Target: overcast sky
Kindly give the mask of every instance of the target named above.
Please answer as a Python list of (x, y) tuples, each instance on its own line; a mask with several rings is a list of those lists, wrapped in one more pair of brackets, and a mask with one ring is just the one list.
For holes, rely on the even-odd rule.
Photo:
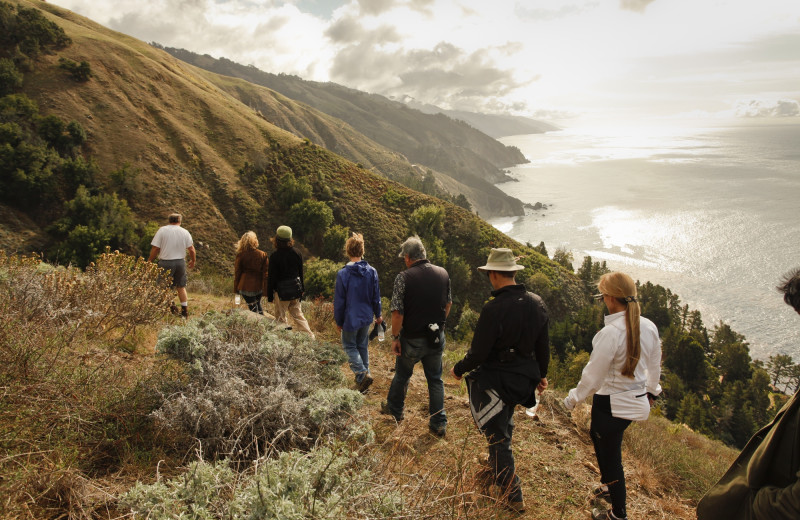
[(242, 0), (50, 0), (104, 25), (140, 39), (252, 65), (269, 72), (295, 74), (305, 79), (328, 81), (397, 98), (409, 97), (445, 108), (522, 115), (553, 121), (644, 120), (660, 117), (795, 117), (800, 122), (800, 0)]

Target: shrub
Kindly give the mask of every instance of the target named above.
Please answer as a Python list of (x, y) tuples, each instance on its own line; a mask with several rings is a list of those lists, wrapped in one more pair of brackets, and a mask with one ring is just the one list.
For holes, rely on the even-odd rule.
[(276, 192), (278, 201), (284, 208), (289, 208), (298, 203), (311, 197), (313, 193), (312, 187), (305, 178), (298, 180), (292, 173), (288, 173), (281, 178)]
[(341, 443), (332, 443), (315, 447), (307, 453), (296, 451), (281, 453), (278, 457), (261, 461), (245, 473), (234, 473), (227, 461), (211, 463), (201, 461), (192, 464), (185, 474), (163, 483), (159, 482), (150, 485), (138, 484), (119, 499), (120, 506), (134, 513), (153, 520), (165, 520), (175, 518), (278, 518), (287, 520), (397, 517), (404, 514), (404, 501), (397, 489), (377, 488), (371, 480), (371, 470), (377, 463)]
[[(278, 325), (266, 320), (252, 321), (249, 316), (208, 314), (201, 320), (193, 320), (184, 325), (168, 328), (162, 331), (157, 342), (157, 351), (188, 363), (186, 382), (168, 397), (154, 416), (160, 427), (183, 435), (198, 442), (203, 454), (215, 457), (230, 457), (236, 460), (252, 459), (273, 449), (308, 445), (324, 427), (326, 432), (335, 433), (347, 426), (346, 422), (330, 417), (336, 410), (353, 409), (354, 404), (344, 394), (324, 399), (313, 395), (315, 390), (342, 382), (340, 365), (346, 358), (339, 347), (325, 343), (318, 344), (305, 335), (287, 333)], [(310, 410), (314, 410), (318, 423), (311, 419)]]
[(328, 205), (323, 202), (306, 199), (298, 203), (293, 205), (289, 211), (288, 218), (291, 226), (302, 234), (316, 235), (322, 233), (332, 224), (334, 219), (332, 210)]
[(344, 249), (346, 241), (350, 236), (350, 232), (348, 228), (337, 224), (330, 227), (326, 230), (323, 236), (323, 251), (322, 256), (331, 260), (338, 262), (347, 257)]
[(431, 205), (421, 206), (413, 211), (409, 219), (409, 235), (417, 234), (421, 237), (438, 237), (442, 235), (444, 228), (445, 208), (432, 203)]
[(90, 63), (86, 61), (82, 61), (79, 63), (63, 57), (59, 59), (59, 68), (66, 70), (75, 81), (85, 82), (89, 80), (92, 76)]
[(13, 93), (21, 87), (23, 82), (23, 76), (16, 67), (12, 59), (0, 58), (0, 96)]
[(342, 267), (342, 263), (337, 263), (330, 260), (322, 259), (313, 259), (306, 262), (304, 272), (304, 280), (306, 296), (311, 298), (318, 297), (322, 297), (332, 301), (334, 294), (337, 272)]

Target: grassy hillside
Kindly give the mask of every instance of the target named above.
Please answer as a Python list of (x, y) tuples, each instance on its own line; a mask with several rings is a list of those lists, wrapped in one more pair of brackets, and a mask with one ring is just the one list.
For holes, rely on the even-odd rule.
[[(370, 262), (379, 269), (385, 292), (402, 266), (395, 256), (398, 245), (410, 232), (418, 232), (428, 244), (435, 261), (464, 272), (484, 262), (490, 246), (510, 246), (523, 256), (538, 287), (549, 290), (554, 308), (565, 309), (580, 305), (581, 292), (573, 275), (530, 248), (513, 241), (462, 208), (415, 192), (275, 126), (261, 114), (226, 91), (247, 92), (260, 99), (279, 98), (273, 91), (230, 78), (217, 77), (197, 69), (145, 43), (107, 29), (87, 19), (48, 3), (19, 1), (20, 5), (42, 8), (70, 37), (73, 44), (51, 55), (42, 55), (25, 75), (22, 91), (39, 104), (41, 112), (80, 122), (88, 135), (81, 152), (97, 161), (101, 171), (98, 181), (101, 190), (119, 191), (140, 221), (163, 223), (167, 214), (175, 210), (185, 215), (184, 224), (198, 244), (198, 264), (228, 273), (232, 268), (232, 246), (241, 233), (253, 228), (265, 243), (278, 224), (297, 221), (296, 238), (309, 255), (321, 255), (325, 229), (303, 229), (304, 219), (293, 214), (281, 192), (288, 178), (313, 188), (305, 197), (329, 207), (335, 225), (365, 234)], [(42, 244), (51, 220), (12, 205), (2, 209), (10, 218), (2, 223), (3, 247), (15, 249), (14, 232), (29, 226), (35, 231), (26, 244)], [(485, 282), (466, 273), (454, 288), (458, 301), (481, 305)], [(65, 81), (65, 72), (56, 66), (60, 57), (91, 64), (92, 78), (83, 82)], [(439, 208), (435, 229), (415, 227), (414, 212), (425, 205)], [(109, 172), (125, 167), (136, 179), (122, 192), (111, 182)], [(308, 110), (300, 105), (281, 101), (295, 110)]]
[[(493, 185), (506, 178), (501, 169), (527, 161), (518, 149), (505, 146), (465, 123), (440, 114), (426, 114), (379, 95), (366, 93), (335, 84), (307, 81), (295, 76), (268, 73), (224, 59), (216, 59), (181, 49), (165, 48), (168, 52), (182, 60), (215, 73), (244, 79), (254, 84), (261, 85), (342, 121), (374, 142), (396, 153), (409, 162), (437, 172), (445, 186), (454, 194), (463, 193), (483, 216), (523, 215), (522, 203), (505, 194)], [(331, 141), (350, 140), (347, 135), (338, 135), (350, 129), (327, 125), (326, 135), (320, 135), (318, 118), (306, 110), (301, 123), (296, 123), (300, 112), (289, 106), (282, 106), (241, 91), (227, 89), (246, 104), (274, 115), (277, 126), (296, 133), (303, 130), (310, 132), (298, 134), (360, 163), (359, 156), (342, 146), (331, 148)], [(363, 163), (384, 174), (384, 162)]]

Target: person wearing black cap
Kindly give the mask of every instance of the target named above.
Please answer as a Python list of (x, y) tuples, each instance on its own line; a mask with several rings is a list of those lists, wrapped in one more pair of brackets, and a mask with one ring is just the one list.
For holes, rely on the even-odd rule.
[(492, 248), (486, 265), (477, 268), (486, 273), (493, 289), (492, 298), (484, 305), (477, 323), (470, 348), (465, 357), (452, 368), (451, 375), (459, 381), (465, 372), (471, 410), (476, 426), (487, 437), (489, 453), (488, 468), (483, 469), (481, 479), (487, 484), (496, 484), (503, 490), (508, 508), (521, 514), (525, 509), (519, 477), (515, 474), (515, 464), (511, 445), (514, 426), (513, 415), (516, 405), (520, 404), (528, 408), (536, 404), (536, 390), (543, 391), (548, 387), (547, 375), (550, 353), (549, 349), (548, 312), (543, 300), (537, 295), (527, 291), (523, 284), (516, 284), (515, 273), (525, 267), (518, 264), (511, 250), (506, 248)]
[(595, 495), (611, 501), (612, 510), (593, 509), (592, 516), (594, 520), (609, 520), (626, 519), (626, 491), (621, 449), (624, 431), (633, 420), (642, 421), (648, 419), (651, 401), (661, 392), (660, 380), (661, 344), (657, 328), (653, 322), (641, 316), (636, 286), (631, 277), (621, 272), (611, 272), (602, 276), (598, 283), (600, 293), (595, 297), (602, 298), (610, 314), (605, 317), (605, 326), (593, 337), (591, 358), (584, 368), (578, 385), (572, 389), (564, 400), (564, 404), (569, 411), (577, 404), (593, 394), (590, 433), (601, 475), (601, 486)]

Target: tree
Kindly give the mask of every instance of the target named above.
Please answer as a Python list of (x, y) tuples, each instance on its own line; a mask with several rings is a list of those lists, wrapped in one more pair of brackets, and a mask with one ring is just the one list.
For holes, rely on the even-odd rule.
[(741, 343), (731, 343), (721, 347), (716, 356), (716, 365), (719, 369), (725, 382), (740, 381), (745, 381), (751, 377), (752, 373), (751, 360), (748, 347)]
[(290, 208), (295, 205), (306, 199), (310, 199), (313, 193), (312, 187), (305, 178), (297, 179), (292, 173), (288, 173), (282, 177), (277, 189), (277, 198), (279, 203), (286, 208)]
[(10, 94), (18, 90), (22, 86), (23, 80), (23, 74), (18, 71), (14, 63), (11, 59), (3, 58), (0, 61), (0, 96)]
[(767, 371), (771, 379), (772, 385), (777, 388), (780, 385), (785, 384), (791, 375), (792, 369), (795, 365), (791, 356), (783, 354), (778, 354), (769, 356), (767, 364)]
[(543, 241), (539, 241), (541, 242), (536, 246), (532, 246), (533, 249), (541, 254), (546, 257), (549, 257), (545, 244)]
[(570, 272), (574, 271), (572, 263), (574, 260), (573, 253), (559, 246), (555, 251), (552, 260), (562, 266)]
[(321, 238), (322, 233), (332, 224), (334, 219), (332, 210), (328, 205), (320, 201), (305, 199), (291, 207), (288, 214), (290, 225), (302, 234), (306, 234)]
[(322, 256), (336, 262), (341, 261), (346, 255), (345, 249), (345, 244), (350, 235), (349, 229), (338, 224), (330, 227), (326, 230), (323, 236), (323, 249)]
[(701, 391), (705, 388), (706, 382), (706, 364), (704, 351), (702, 345), (689, 335), (684, 335), (672, 349), (665, 345), (663, 350), (664, 366), (668, 368), (681, 379), (688, 388), (693, 391)]
[(445, 209), (441, 206), (432, 204), (430, 205), (421, 206), (414, 210), (409, 218), (409, 234), (418, 234), (421, 238), (434, 237), (438, 237), (442, 235), (444, 228)]

